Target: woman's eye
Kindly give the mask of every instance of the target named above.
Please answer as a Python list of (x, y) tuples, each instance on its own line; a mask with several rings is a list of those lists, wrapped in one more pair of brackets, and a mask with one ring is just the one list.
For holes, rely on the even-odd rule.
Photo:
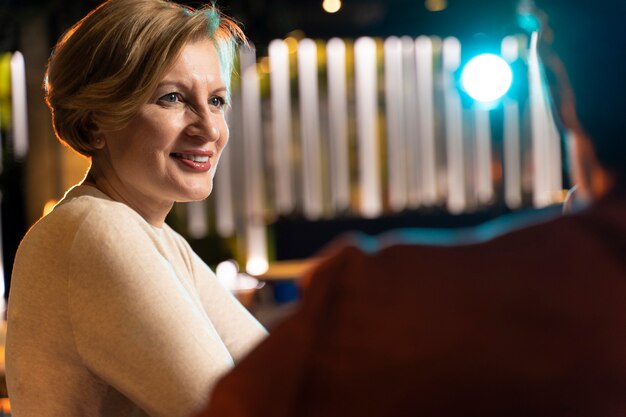
[(182, 98), (179, 93), (172, 92), (164, 95), (159, 98), (158, 101), (164, 103), (171, 104), (182, 101)]
[(214, 96), (209, 99), (209, 104), (216, 107), (221, 108), (225, 107), (226, 105), (226, 99), (220, 96)]

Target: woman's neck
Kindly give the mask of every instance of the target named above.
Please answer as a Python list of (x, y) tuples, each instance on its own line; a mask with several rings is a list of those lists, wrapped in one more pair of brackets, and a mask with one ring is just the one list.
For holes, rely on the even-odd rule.
[(109, 180), (107, 176), (102, 174), (98, 168), (93, 163), (81, 184), (93, 186), (113, 200), (120, 202), (125, 204), (134, 210), (153, 226), (161, 228), (167, 215), (172, 208), (173, 204), (166, 205), (153, 203), (145, 199), (137, 197), (134, 193), (124, 192), (125, 187), (122, 181)]

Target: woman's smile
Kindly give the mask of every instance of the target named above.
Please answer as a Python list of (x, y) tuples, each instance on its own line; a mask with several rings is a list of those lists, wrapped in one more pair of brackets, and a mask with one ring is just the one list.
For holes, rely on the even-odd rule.
[(183, 166), (189, 168), (194, 171), (203, 172), (209, 171), (212, 165), (210, 159), (214, 153), (211, 151), (203, 151), (200, 150), (196, 151), (189, 151), (175, 152), (170, 154), (173, 158), (180, 162)]

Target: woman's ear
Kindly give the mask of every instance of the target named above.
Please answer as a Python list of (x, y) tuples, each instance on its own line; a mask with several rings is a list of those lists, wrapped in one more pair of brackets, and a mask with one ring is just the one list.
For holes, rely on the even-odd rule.
[(105, 139), (104, 135), (102, 131), (94, 122), (91, 121), (87, 123), (87, 129), (89, 137), (89, 142), (94, 148), (99, 150), (105, 148)]

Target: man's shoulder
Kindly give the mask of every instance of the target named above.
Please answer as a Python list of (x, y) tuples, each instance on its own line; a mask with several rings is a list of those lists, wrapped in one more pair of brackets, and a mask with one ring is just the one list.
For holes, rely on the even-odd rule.
[[(428, 244), (428, 239), (414, 239), (408, 234), (399, 233), (392, 236), (375, 237), (354, 235), (325, 254), (323, 262), (306, 277), (308, 282), (319, 280), (330, 280), (362, 286), (367, 285), (379, 286), (394, 285), (422, 285), (415, 282), (450, 277), (483, 277), (488, 275), (501, 276), (505, 271), (508, 276), (534, 272), (540, 274), (543, 265), (550, 259), (557, 263), (570, 257), (584, 232), (579, 228), (580, 219), (569, 217), (561, 217), (496, 234), (489, 232), (472, 231), (472, 239), (468, 238), (469, 232), (458, 243), (451, 240), (441, 245), (442, 239), (435, 239), (436, 244)], [(416, 230), (412, 232), (418, 234), (425, 231)]]

